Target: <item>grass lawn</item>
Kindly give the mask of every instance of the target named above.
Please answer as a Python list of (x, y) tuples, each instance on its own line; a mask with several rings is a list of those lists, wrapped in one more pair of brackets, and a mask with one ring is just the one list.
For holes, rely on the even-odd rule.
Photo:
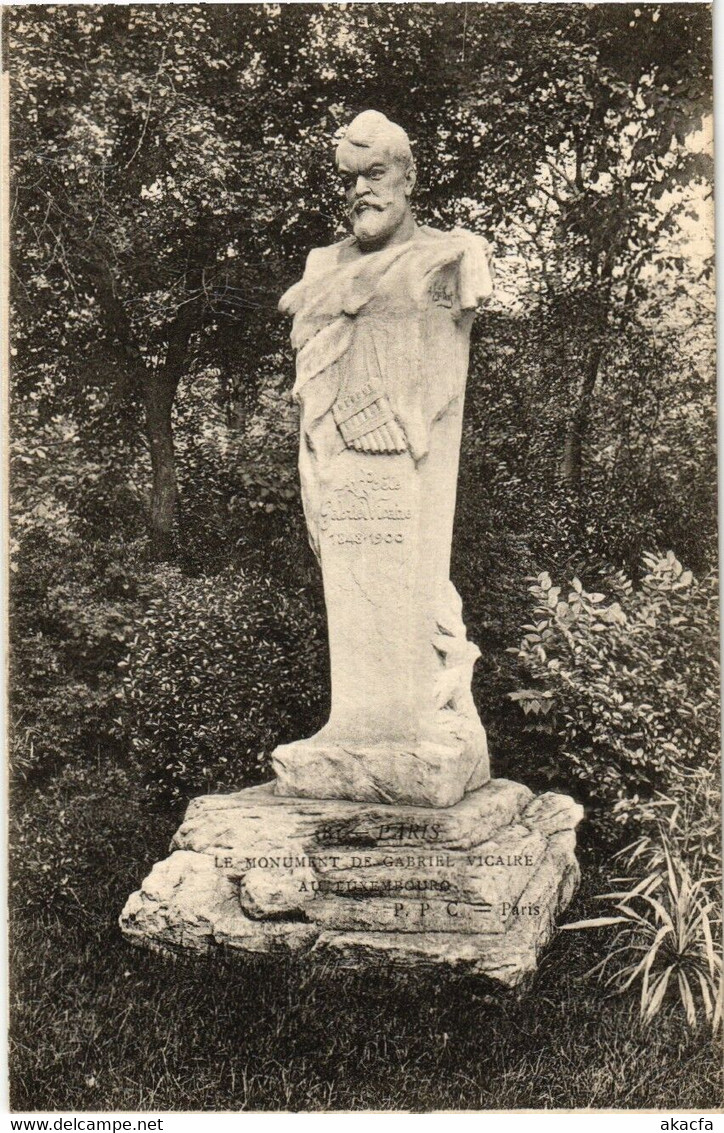
[[(543, 957), (539, 971), (525, 995), (492, 994), (488, 982), (447, 972), (341, 971), (308, 959), (248, 958), (230, 953), (172, 960), (129, 947), (115, 923), (126, 897), (165, 850), (181, 815), (153, 813), (136, 795), (131, 775), (96, 771), (70, 772), (15, 801), (14, 859), (12, 868), (11, 1105), (14, 1111), (395, 1110), (553, 1108), (646, 1108), (712, 1110), (721, 1105), (720, 1052), (705, 1030), (691, 1034), (673, 1000), (646, 1032), (637, 1023), (637, 998), (607, 999), (583, 976), (606, 945), (605, 932), (560, 934)], [(583, 865), (587, 879), (568, 920), (590, 911), (590, 894), (603, 886), (593, 864)]]

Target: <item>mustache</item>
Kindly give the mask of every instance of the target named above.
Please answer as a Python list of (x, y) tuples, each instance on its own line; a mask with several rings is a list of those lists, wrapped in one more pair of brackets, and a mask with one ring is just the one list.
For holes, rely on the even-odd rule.
[(381, 205), (369, 200), (363, 199), (354, 203), (349, 210), (349, 214), (353, 217), (357, 215), (361, 210), (369, 208), (378, 211), (383, 211), (385, 206)]

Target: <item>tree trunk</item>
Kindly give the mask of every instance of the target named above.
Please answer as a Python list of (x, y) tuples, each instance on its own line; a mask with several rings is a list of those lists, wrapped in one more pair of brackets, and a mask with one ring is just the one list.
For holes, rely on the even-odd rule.
[[(88, 275), (93, 284), (106, 320), (110, 349), (120, 357), (123, 382), (118, 385), (119, 393), (127, 394), (131, 389), (139, 389), (144, 404), (146, 431), (149, 442), (153, 477), (149, 523), (152, 556), (159, 561), (171, 560), (175, 554), (175, 530), (178, 507), (178, 489), (175, 469), (172, 412), (176, 391), (187, 364), (189, 343), (199, 317), (199, 299), (185, 300), (168, 325), (168, 342), (165, 364), (158, 370), (150, 372), (137, 344), (127, 312), (116, 291), (113, 275), (103, 255), (96, 253), (86, 261)], [(200, 269), (190, 272), (187, 282), (190, 287), (201, 287)]]
[(178, 380), (163, 374), (148, 376), (144, 383), (143, 394), (146, 418), (146, 429), (149, 442), (152, 468), (152, 486), (149, 529), (152, 558), (158, 561), (167, 561), (174, 558), (176, 549), (175, 530), (178, 505), (178, 490), (175, 467), (172, 421), (172, 411)]
[(187, 367), (189, 343), (198, 319), (198, 302), (186, 302), (169, 325), (166, 359), (163, 367), (148, 377), (144, 387), (144, 401), (146, 412), (146, 426), (150, 447), (153, 477), (150, 522), (151, 553), (159, 562), (175, 558), (176, 546), (175, 531), (178, 508), (178, 489), (175, 467), (172, 416), (173, 405), (180, 381)]
[(603, 352), (603, 343), (600, 339), (591, 349), (585, 370), (577, 404), (569, 425), (565, 440), (561, 468), (561, 477), (576, 493), (580, 493), (582, 478), (582, 452), (592, 408), (593, 394)]

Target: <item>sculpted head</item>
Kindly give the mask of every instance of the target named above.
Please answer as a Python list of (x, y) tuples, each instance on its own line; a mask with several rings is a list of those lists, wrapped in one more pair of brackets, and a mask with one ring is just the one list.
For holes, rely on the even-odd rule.
[(415, 181), (415, 168), (408, 137), (404, 130), (377, 111), (368, 110), (357, 116), (348, 127), (336, 150), (335, 161), (343, 184), (354, 235), (363, 250), (373, 250), (408, 239), (415, 227), (410, 206), (410, 199)]

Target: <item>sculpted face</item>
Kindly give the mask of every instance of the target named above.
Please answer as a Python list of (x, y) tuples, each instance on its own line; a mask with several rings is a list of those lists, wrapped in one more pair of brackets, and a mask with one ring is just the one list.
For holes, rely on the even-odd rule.
[(414, 224), (410, 208), (410, 198), (415, 179), (414, 168), (390, 153), (383, 140), (376, 140), (366, 146), (358, 146), (343, 140), (337, 150), (337, 166), (343, 185), (354, 235), (363, 250), (374, 250), (410, 237)]

